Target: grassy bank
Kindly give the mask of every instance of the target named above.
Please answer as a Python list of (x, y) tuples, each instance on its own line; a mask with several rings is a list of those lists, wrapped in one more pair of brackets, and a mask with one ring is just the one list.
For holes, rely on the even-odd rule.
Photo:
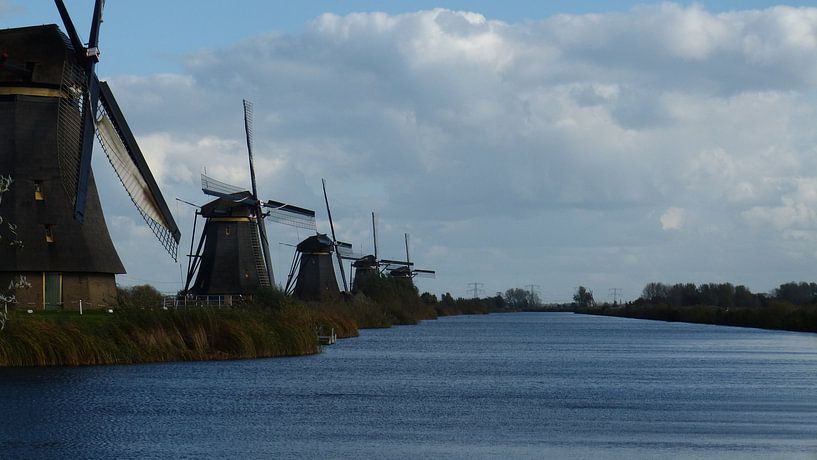
[(160, 361), (211, 360), (315, 354), (318, 349), (310, 315), (301, 308), (287, 307), (275, 312), (251, 309), (245, 310), (120, 310), (112, 314), (104, 312), (86, 312), (83, 316), (70, 312), (40, 312), (32, 314), (13, 312), (0, 336), (0, 366), (35, 366), (139, 363)]
[(722, 325), (805, 332), (817, 332), (817, 307), (810, 305), (796, 305), (780, 302), (774, 302), (767, 306), (761, 307), (735, 307), (727, 308), (716, 306), (703, 305), (681, 306), (671, 306), (664, 304), (653, 305), (649, 304), (614, 306), (606, 305), (598, 307), (576, 309), (577, 313), (677, 322)]
[(315, 354), (319, 351), (316, 330), (321, 327), (326, 331), (333, 329), (342, 338), (358, 336), (359, 329), (389, 327), (396, 324), (415, 324), (420, 320), (437, 318), (433, 308), (380, 305), (366, 299), (356, 299), (350, 302), (305, 305), (292, 302), (273, 308), (248, 307), (231, 309), (204, 308), (181, 310), (145, 309), (117, 310), (113, 313), (98, 311), (86, 312), (81, 316), (75, 312), (11, 312), (5, 328), (0, 334), (0, 367), (118, 364), (154, 362), (238, 359)]
[(454, 299), (447, 293), (440, 302), (431, 294), (418, 295), (417, 288), (403, 280), (381, 277), (369, 280), (354, 297), (323, 303), (300, 303), (274, 290), (259, 291), (252, 303), (233, 308), (198, 308), (167, 310), (160, 308), (162, 297), (155, 289), (145, 286), (120, 289), (119, 306), (113, 313), (90, 311), (81, 316), (76, 312), (34, 312), (12, 311), (4, 330), (0, 331), (0, 366), (47, 366), (116, 364), (175, 361), (213, 360), (305, 355), (320, 352), (316, 333), (319, 328), (328, 333), (332, 328), (340, 338), (356, 337), (361, 329), (409, 325), (446, 315), (485, 313), (502, 310), (496, 299)]

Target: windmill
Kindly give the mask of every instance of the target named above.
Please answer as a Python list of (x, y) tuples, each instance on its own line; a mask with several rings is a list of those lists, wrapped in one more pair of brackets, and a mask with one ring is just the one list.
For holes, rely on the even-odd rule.
[(355, 271), (353, 290), (359, 290), (359, 284), (369, 277), (376, 276), (381, 276), (382, 273), (388, 273), (388, 276), (398, 279), (412, 279), (416, 277), (433, 278), (436, 276), (436, 272), (432, 270), (420, 269), (414, 269), (414, 263), (410, 261), (409, 244), (409, 234), (404, 234), (405, 239), (406, 257), (405, 261), (386, 259), (378, 259), (377, 234), (375, 215), (372, 211), (372, 230), (374, 246), (374, 254), (358, 257), (353, 264)]
[(379, 261), (383, 267), (383, 271), (387, 271), (391, 277), (401, 279), (406, 279), (410, 280), (416, 277), (429, 278), (435, 278), (436, 274), (435, 270), (419, 269), (413, 268), (414, 264), (410, 261), (409, 244), (409, 236), (407, 232), (404, 235), (406, 254), (406, 261), (386, 260)]
[(325, 234), (319, 234), (311, 236), (299, 243), (296, 249), (286, 287), (285, 292), (295, 296), (302, 300), (327, 300), (339, 297), (340, 291), (338, 286), (332, 259), (332, 253), (336, 257), (345, 293), (349, 291), (343, 264), (343, 260), (357, 260), (360, 256), (355, 254), (350, 243), (341, 242), (337, 240), (326, 188), (326, 181), (322, 179), (323, 192), (331, 231), (331, 238)]
[(285, 292), (305, 301), (318, 301), (333, 300), (340, 297), (340, 292), (335, 275), (332, 256), (335, 251), (335, 242), (325, 234), (316, 234), (305, 239), (297, 245), (287, 282)]
[(68, 35), (63, 34), (56, 24), (0, 30), (0, 153), (0, 286), (30, 287), (16, 290), (17, 304), (46, 308), (78, 307), (81, 300), (88, 307), (110, 304), (116, 295), (115, 275), (126, 272), (108, 234), (91, 166), (94, 137), (98, 139), (119, 179), (144, 220), (175, 261), (180, 233), (159, 188), (107, 83), (98, 79), (95, 70), (99, 57), (99, 33), (104, 0), (95, 0), (88, 45), (84, 46), (62, 0), (54, 0)]
[(273, 200), (262, 201), (258, 198), (253, 155), (252, 104), (244, 99), (244, 117), (252, 191), (222, 182), (202, 174), (202, 192), (218, 198), (196, 210), (193, 232), (194, 236), (198, 216), (204, 217), (205, 222), (197, 248), (193, 253), (192, 240), (185, 291), (193, 295), (251, 295), (260, 288), (269, 287), (275, 284), (270, 255), (265, 219), (289, 226), (315, 231), (315, 211)]
[(380, 263), (377, 257), (377, 234), (376, 229), (375, 212), (371, 212), (372, 220), (373, 253), (360, 257), (356, 258), (352, 264), (354, 271), (354, 276), (352, 284), (352, 288), (354, 292), (360, 290), (360, 283), (371, 277), (380, 275), (379, 269)]

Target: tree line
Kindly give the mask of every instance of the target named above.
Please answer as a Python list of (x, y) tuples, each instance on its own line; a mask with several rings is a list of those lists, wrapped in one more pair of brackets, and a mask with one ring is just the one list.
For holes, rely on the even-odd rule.
[(700, 305), (708, 305), (729, 308), (735, 307), (744, 308), (755, 308), (768, 306), (773, 302), (782, 302), (799, 306), (817, 304), (817, 283), (811, 282), (790, 282), (782, 284), (770, 293), (753, 293), (746, 286), (727, 283), (706, 283), (698, 285), (691, 283), (679, 283), (671, 285), (657, 282), (650, 282), (644, 288), (640, 298), (632, 303), (637, 305), (642, 304), (665, 305), (673, 307)]

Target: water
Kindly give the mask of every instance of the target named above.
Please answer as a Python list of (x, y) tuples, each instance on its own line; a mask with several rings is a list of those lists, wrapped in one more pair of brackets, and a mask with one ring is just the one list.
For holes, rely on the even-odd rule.
[(76, 368), (0, 369), (0, 458), (198, 458), (202, 457), (457, 458), (817, 458), (817, 335), (552, 313), (449, 317), (415, 326), (363, 331), (360, 338), (339, 341), (319, 356), (225, 362), (182, 363)]

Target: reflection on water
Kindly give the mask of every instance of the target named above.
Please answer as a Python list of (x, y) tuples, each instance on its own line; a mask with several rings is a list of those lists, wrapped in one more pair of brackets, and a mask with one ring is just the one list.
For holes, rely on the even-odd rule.
[(817, 335), (574, 315), (533, 313), (445, 318), (410, 327), (363, 331), (360, 338), (340, 341), (319, 356), (241, 361), (43, 369), (0, 369), (0, 457), (66, 458), (193, 457), (441, 457), (649, 457), (816, 458), (817, 446)]

